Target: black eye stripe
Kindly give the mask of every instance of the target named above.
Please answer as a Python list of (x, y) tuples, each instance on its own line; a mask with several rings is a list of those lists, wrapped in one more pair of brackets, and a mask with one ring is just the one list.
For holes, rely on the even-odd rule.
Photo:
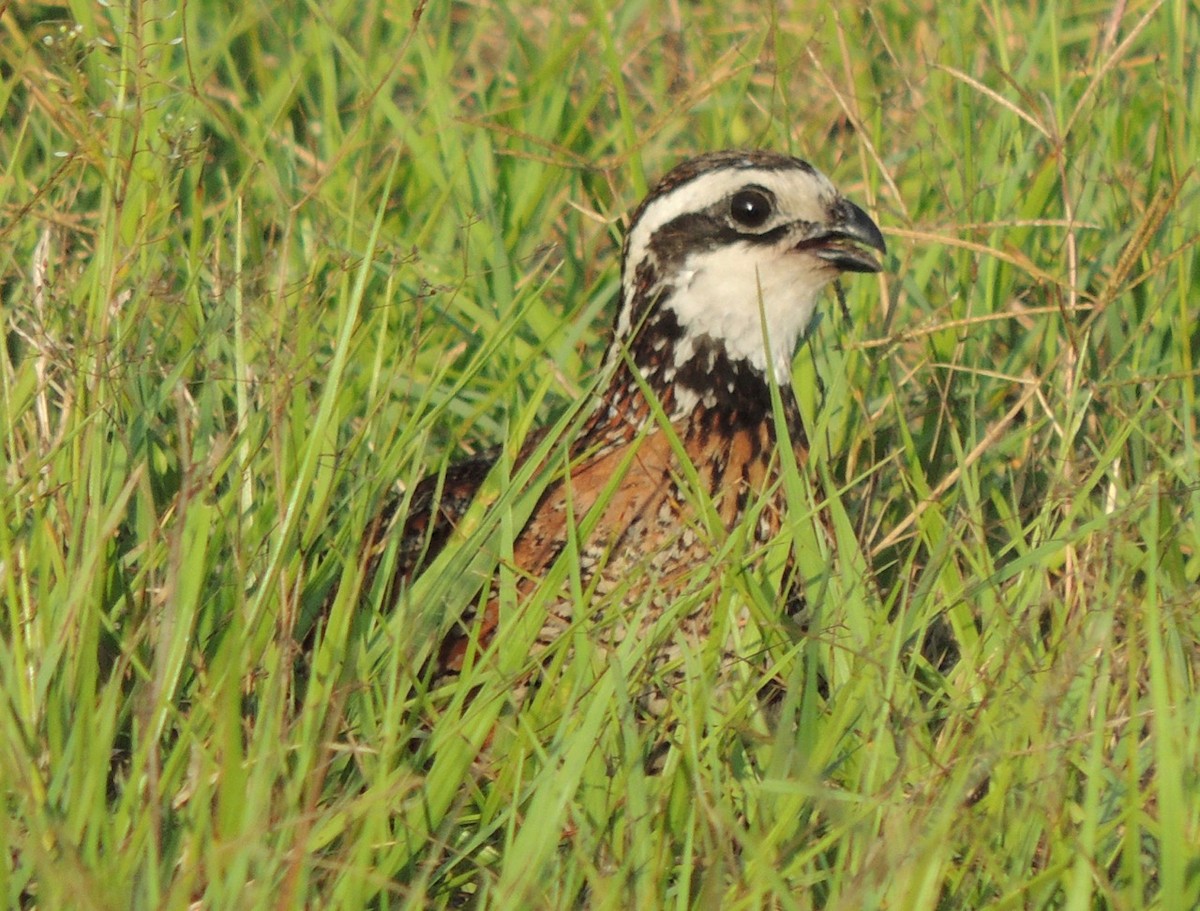
[(748, 228), (757, 228), (765, 224), (775, 210), (774, 196), (768, 191), (758, 186), (747, 186), (730, 195), (728, 202), (729, 215), (735, 224)]
[(730, 210), (730, 198), (703, 212), (684, 213), (663, 225), (648, 239), (647, 248), (665, 274), (671, 273), (691, 254), (701, 253), (736, 243), (772, 245), (784, 238), (792, 228), (789, 224), (781, 224), (765, 230), (754, 230), (734, 219)]

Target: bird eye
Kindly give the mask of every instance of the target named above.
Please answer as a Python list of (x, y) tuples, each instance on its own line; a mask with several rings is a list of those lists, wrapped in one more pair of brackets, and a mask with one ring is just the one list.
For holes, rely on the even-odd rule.
[(734, 193), (730, 199), (730, 215), (736, 223), (749, 228), (756, 228), (762, 226), (772, 214), (773, 208), (773, 201), (769, 194), (763, 190), (756, 188), (745, 188)]

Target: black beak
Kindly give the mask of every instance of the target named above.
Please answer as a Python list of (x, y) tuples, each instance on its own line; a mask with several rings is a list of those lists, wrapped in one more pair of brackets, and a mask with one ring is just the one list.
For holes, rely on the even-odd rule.
[(882, 271), (882, 264), (863, 247), (886, 254), (886, 244), (880, 229), (865, 211), (848, 200), (841, 198), (831, 207), (829, 224), (813, 236), (801, 242), (795, 249), (807, 251), (828, 262), (840, 271), (866, 273)]

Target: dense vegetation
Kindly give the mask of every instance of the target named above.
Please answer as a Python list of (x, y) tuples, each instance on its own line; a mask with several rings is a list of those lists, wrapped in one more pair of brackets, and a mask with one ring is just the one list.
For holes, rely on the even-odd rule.
[[(495, 907), (942, 909), (1180, 909), (1200, 906), (1200, 455), (1197, 448), (1199, 13), (1194, 3), (907, 4), (885, 0), (854, 8), (785, 3), (573, 4), (327, 2), (0, 3), (0, 433), (0, 797), (0, 903), (40, 908)], [(471, 526), (392, 614), (363, 585), (359, 540), (383, 501), (446, 461), (562, 420), (591, 391), (616, 289), (621, 219), (657, 175), (686, 154), (726, 146), (767, 146), (807, 157), (880, 221), (890, 245), (885, 274), (846, 282), (797, 359), (795, 377), (814, 447), (806, 470), (790, 474), (790, 540), (800, 543), (813, 613), (802, 630), (772, 624), (778, 559), (757, 570), (736, 535), (713, 558), (731, 611), (748, 605), (765, 637), (744, 647), (769, 661), (731, 668), (702, 653), (662, 718), (645, 719), (636, 702), (649, 670), (636, 641), (605, 662), (581, 628), (518, 714), (509, 693), (530, 664), (521, 619), (574, 579), (565, 564), (501, 635), (495, 658), (432, 694), (417, 679), (422, 660), (486, 572), (514, 591), (503, 557), (529, 493), (503, 462)], [(751, 697), (759, 673), (788, 684), (770, 718)], [(311, 657), (295, 650), (324, 603), (330, 611)]]

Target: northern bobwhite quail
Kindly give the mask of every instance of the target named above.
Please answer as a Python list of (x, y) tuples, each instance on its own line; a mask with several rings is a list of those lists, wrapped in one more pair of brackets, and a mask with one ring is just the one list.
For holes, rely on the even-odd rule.
[[(610, 488), (592, 532), (580, 545), (580, 576), (593, 597), (666, 604), (687, 585), (691, 568), (712, 563), (713, 542), (699, 527), (693, 487), (697, 477), (725, 531), (735, 528), (757, 497), (769, 500), (756, 514), (753, 540), (764, 543), (778, 532), (785, 505), (769, 376), (777, 383), (789, 438), (802, 460), (808, 447), (791, 383), (791, 361), (814, 314), (819, 292), (842, 272), (879, 272), (881, 264), (868, 250), (885, 252), (884, 237), (869, 215), (838, 192), (826, 177), (802, 160), (767, 151), (721, 151), (690, 159), (671, 170), (633, 213), (623, 247), (621, 300), (604, 366), (609, 378), (580, 432), (569, 444), (570, 477), (552, 479), (514, 542), (513, 557), (525, 591), (547, 572), (567, 544), (569, 515), (578, 523)], [(492, 465), (493, 454), (449, 466), (443, 477), (427, 477), (413, 493), (400, 531), (398, 501), (386, 507), (369, 536), (371, 576), (392, 535), (402, 534), (388, 598), (395, 598), (417, 571), (443, 547)], [(434, 676), (458, 673), (469, 649), (486, 650), (500, 619), (495, 592), (466, 612), (435, 656)], [(536, 648), (547, 646), (587, 610), (566, 593), (551, 598)], [(684, 634), (695, 639), (707, 633), (711, 618), (700, 608), (684, 618)], [(677, 455), (680, 442), (692, 466), (685, 469)], [(529, 443), (516, 458), (518, 464), (533, 452)]]

